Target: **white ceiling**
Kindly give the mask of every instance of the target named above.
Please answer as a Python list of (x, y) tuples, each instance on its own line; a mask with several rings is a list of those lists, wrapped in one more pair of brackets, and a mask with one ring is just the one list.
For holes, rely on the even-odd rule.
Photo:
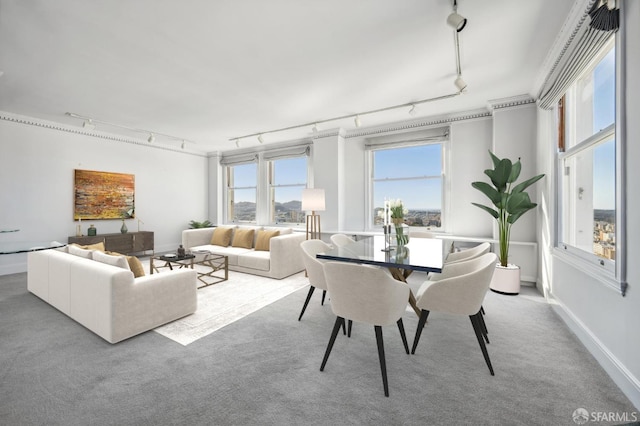
[[(187, 149), (210, 152), (237, 149), (231, 138), (455, 93), (456, 68), (453, 31), (445, 22), (453, 7), (450, 0), (55, 0), (0, 0), (0, 87), (0, 110), (78, 126), (83, 122), (64, 115), (66, 111), (121, 125), (170, 135), (196, 142)], [(489, 100), (531, 93), (536, 76), (574, 1), (570, 0), (458, 0), (458, 12), (469, 19), (467, 26), (460, 34), (462, 72), (469, 89), (464, 95), (420, 105), (415, 118), (483, 108)], [(405, 109), (360, 117), (364, 126), (412, 118)], [(265, 135), (265, 144), (309, 136), (310, 128)], [(351, 119), (325, 124), (321, 128), (355, 127)], [(128, 134), (119, 128), (98, 125), (97, 130)], [(240, 141), (241, 146), (259, 145), (255, 137)], [(177, 146), (181, 143), (157, 137), (157, 143)]]

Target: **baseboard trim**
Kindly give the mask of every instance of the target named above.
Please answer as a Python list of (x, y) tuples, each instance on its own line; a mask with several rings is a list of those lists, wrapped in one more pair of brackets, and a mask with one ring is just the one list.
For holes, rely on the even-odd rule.
[(555, 311), (586, 348), (604, 369), (614, 382), (634, 405), (636, 409), (640, 410), (640, 382), (607, 348), (584, 324), (581, 320), (574, 315), (562, 302), (550, 295), (552, 300), (550, 304)]

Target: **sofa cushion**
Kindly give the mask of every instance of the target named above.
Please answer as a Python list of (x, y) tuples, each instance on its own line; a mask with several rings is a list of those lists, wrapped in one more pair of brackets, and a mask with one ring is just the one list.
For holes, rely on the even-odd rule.
[(231, 239), (233, 228), (225, 227), (217, 227), (213, 232), (212, 238), (211, 240), (211, 244), (214, 245), (225, 247), (229, 246)]
[(107, 254), (96, 250), (93, 254), (93, 260), (110, 265), (122, 268), (123, 269), (130, 270), (129, 264), (125, 256), (121, 255), (117, 255)]
[(264, 271), (270, 271), (270, 253), (267, 251), (251, 251), (238, 256), (237, 263), (238, 266), (248, 268)]
[(126, 256), (127, 261), (130, 269), (133, 273), (134, 274), (134, 278), (145, 276), (145, 271), (141, 261), (135, 256)]
[(279, 231), (279, 235), (284, 235), (293, 233), (293, 229), (290, 227), (264, 227), (264, 230), (270, 231), (274, 230), (278, 230)]
[(100, 242), (96, 243), (87, 245), (82, 245), (74, 243), (70, 245), (72, 245), (88, 250), (98, 250), (104, 252), (105, 250), (104, 242)]
[(94, 250), (90, 250), (84, 249), (79, 246), (73, 244), (68, 246), (68, 253), (77, 256), (89, 259), (92, 259), (92, 254)]
[(253, 243), (255, 230), (253, 229), (245, 229), (239, 228), (235, 230), (233, 238), (232, 247), (235, 247), (251, 249), (253, 247)]
[(256, 251), (270, 251), (270, 239), (280, 234), (280, 230), (259, 230), (257, 233), (255, 248)]

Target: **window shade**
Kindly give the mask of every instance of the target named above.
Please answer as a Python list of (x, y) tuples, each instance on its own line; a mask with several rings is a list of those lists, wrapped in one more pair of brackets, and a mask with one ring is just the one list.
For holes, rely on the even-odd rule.
[(589, 65), (616, 31), (603, 31), (595, 29), (589, 26), (590, 19), (588, 12), (596, 1), (591, 1), (585, 11), (583, 16), (574, 32), (576, 35), (568, 41), (563, 50), (560, 57), (546, 78), (538, 95), (539, 106), (544, 109), (552, 109), (576, 79)]
[(222, 156), (220, 160), (220, 164), (223, 165), (230, 166), (251, 163), (258, 161), (258, 155), (253, 153), (251, 154), (242, 154), (234, 155)]
[(311, 148), (310, 145), (302, 145), (283, 149), (279, 149), (270, 151), (266, 151), (263, 155), (263, 158), (268, 161), (305, 156), (309, 156)]
[(421, 145), (431, 142), (442, 142), (448, 140), (449, 136), (449, 126), (445, 127), (440, 127), (412, 133), (395, 135), (369, 139), (365, 143), (365, 150), (373, 150), (391, 148), (396, 148)]

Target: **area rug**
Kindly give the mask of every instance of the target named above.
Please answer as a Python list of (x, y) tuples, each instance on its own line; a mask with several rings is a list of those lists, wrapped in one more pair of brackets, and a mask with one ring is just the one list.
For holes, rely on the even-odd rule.
[(281, 280), (273, 279), (229, 271), (229, 280), (199, 289), (198, 294), (198, 308), (195, 313), (154, 329), (154, 331), (185, 346), (222, 328), (310, 284), (303, 272)]

